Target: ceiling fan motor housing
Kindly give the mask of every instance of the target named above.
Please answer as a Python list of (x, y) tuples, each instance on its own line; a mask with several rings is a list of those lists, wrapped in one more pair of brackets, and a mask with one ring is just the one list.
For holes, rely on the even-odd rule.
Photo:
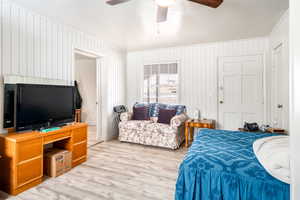
[(106, 0), (106, 3), (113, 6), (114, 5), (121, 4), (119, 3), (124, 3), (128, 1), (131, 1), (129, 0)]
[(220, 6), (223, 2), (223, 0), (188, 0), (190, 1), (201, 4), (214, 8), (216, 8)]

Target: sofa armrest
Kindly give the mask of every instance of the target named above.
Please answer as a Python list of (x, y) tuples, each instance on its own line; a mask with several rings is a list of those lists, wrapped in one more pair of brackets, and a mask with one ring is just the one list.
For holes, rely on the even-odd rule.
[(123, 112), (125, 113), (121, 113), (120, 118), (121, 121), (124, 122), (128, 121), (132, 119), (133, 113), (129, 112)]
[(188, 116), (184, 113), (182, 113), (182, 114), (174, 116), (171, 120), (170, 122), (170, 126), (174, 128), (176, 128), (180, 126), (187, 120), (188, 120)]

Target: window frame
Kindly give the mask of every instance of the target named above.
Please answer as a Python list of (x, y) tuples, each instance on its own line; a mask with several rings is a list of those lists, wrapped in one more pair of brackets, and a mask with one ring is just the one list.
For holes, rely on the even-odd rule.
[[(156, 65), (173, 64), (177, 64), (177, 69), (178, 83), (176, 87), (177, 94), (176, 97), (176, 103), (174, 104), (180, 104), (181, 98), (181, 75), (180, 61), (178, 60), (168, 60), (170, 61), (166, 61), (150, 62), (144, 63), (142, 67), (141, 80), (142, 83), (141, 84), (142, 86), (140, 90), (140, 101), (142, 102), (148, 103), (149, 101), (149, 100), (146, 102), (144, 100), (144, 92), (145, 84), (144, 80), (145, 72), (145, 66), (150, 65)], [(159, 95), (157, 93), (157, 102), (162, 103), (158, 101), (158, 97)]]

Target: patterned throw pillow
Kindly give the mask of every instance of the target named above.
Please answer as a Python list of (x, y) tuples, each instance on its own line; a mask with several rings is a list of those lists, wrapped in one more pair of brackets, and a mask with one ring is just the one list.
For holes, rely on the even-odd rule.
[(186, 106), (182, 105), (177, 105), (177, 109), (176, 107), (177, 112), (176, 115), (178, 115), (186, 112)]
[(185, 112), (186, 111), (186, 107), (183, 105), (168, 105), (167, 104), (166, 109), (172, 109), (176, 110), (176, 115), (179, 115)]
[(173, 110), (161, 108), (159, 109), (158, 118), (158, 123), (169, 124), (170, 124), (171, 119), (176, 115), (176, 111), (174, 108)]
[(134, 105), (134, 107), (141, 107), (148, 106), (149, 108), (149, 116), (152, 117), (158, 117), (159, 111), (159, 109), (163, 109), (176, 110), (176, 115), (179, 115), (186, 112), (186, 106), (182, 105), (173, 105), (158, 103), (140, 103), (136, 102)]
[(159, 113), (159, 110), (162, 109), (166, 109), (167, 107), (167, 105), (166, 104), (156, 103), (155, 102), (152, 113), (151, 114), (152, 117), (158, 117)]
[(149, 113), (149, 107), (147, 106), (139, 107), (135, 107), (134, 105), (133, 110), (133, 118), (131, 119), (136, 120), (150, 120)]

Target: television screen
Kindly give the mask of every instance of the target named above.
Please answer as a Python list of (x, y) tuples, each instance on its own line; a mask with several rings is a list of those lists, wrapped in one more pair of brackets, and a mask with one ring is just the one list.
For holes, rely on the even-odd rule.
[(63, 122), (68, 122), (73, 121), (74, 117), (74, 93), (73, 86), (62, 86), (44, 85), (40, 85), (18, 84), (17, 88), (16, 121), (16, 126), (17, 130), (22, 130), (29, 129), (38, 128), (48, 123), (57, 124)]

